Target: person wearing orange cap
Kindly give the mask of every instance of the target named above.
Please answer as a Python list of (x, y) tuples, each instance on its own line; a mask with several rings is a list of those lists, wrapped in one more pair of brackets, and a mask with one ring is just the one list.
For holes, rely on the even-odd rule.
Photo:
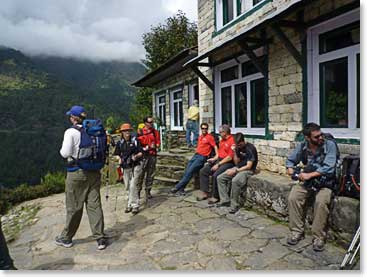
[(133, 130), (132, 126), (128, 123), (125, 123), (120, 126), (121, 138), (116, 144), (114, 155), (117, 156), (120, 165), (123, 169), (124, 172), (123, 177), (126, 188), (128, 191), (128, 201), (125, 213), (132, 212), (135, 216), (139, 211), (139, 193), (138, 182), (142, 173), (142, 165), (141, 161), (143, 157), (143, 154), (140, 142), (139, 141), (136, 136), (131, 134)]

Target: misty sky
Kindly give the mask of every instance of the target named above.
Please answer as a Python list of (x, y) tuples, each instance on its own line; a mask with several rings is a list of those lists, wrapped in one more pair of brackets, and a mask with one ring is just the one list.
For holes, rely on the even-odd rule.
[(1, 0), (0, 9), (0, 45), (16, 49), (28, 55), (40, 55), (77, 58), (98, 61), (105, 61), (118, 60), (130, 62), (139, 61), (143, 58), (145, 53), (142, 44), (142, 34), (150, 30), (150, 26), (163, 23), (166, 18), (176, 13), (179, 9), (185, 12), (191, 21), (197, 21), (197, 0)]

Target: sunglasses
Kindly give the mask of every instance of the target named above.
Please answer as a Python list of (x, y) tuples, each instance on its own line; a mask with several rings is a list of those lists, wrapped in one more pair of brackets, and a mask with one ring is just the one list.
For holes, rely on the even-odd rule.
[(201, 130), (208, 130), (208, 128), (201, 128)]
[(324, 135), (322, 133), (316, 136), (314, 136), (314, 139), (318, 139)]
[(152, 121), (146, 121), (146, 123), (152, 124), (154, 122)]

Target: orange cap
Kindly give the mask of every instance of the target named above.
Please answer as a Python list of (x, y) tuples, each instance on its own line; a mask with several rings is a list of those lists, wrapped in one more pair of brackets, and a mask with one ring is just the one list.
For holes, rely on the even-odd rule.
[(132, 131), (133, 129), (131, 125), (132, 124), (126, 123), (122, 124), (120, 127), (120, 131), (124, 131), (128, 130)]

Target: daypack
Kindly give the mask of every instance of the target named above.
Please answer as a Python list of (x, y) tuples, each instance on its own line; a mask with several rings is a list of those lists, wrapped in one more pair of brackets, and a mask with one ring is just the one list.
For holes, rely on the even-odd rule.
[[(331, 141), (335, 144), (336, 148), (336, 162), (334, 176), (332, 176), (334, 184), (333, 187), (334, 191), (337, 190), (339, 181), (341, 176), (341, 168), (340, 151), (337, 142), (333, 135), (329, 133), (323, 133), (325, 140), (327, 140)], [(308, 161), (307, 158), (307, 152), (306, 147), (305, 147), (307, 142), (305, 141), (303, 142), (302, 143), (302, 148), (301, 159), (302, 163), (306, 166)], [(325, 152), (326, 150), (324, 146)]]
[(138, 161), (132, 161), (131, 157), (138, 148), (138, 141), (135, 135), (131, 137), (131, 141), (128, 149), (127, 144), (127, 143), (122, 137), (121, 139), (118, 143), (117, 147), (119, 147), (121, 155), (122, 161), (121, 167), (125, 168), (134, 166), (140, 162)]
[(104, 167), (107, 155), (107, 135), (102, 123), (99, 119), (94, 120), (90, 119), (85, 119), (82, 124), (82, 127), (76, 126), (71, 127), (79, 131), (81, 134), (81, 138), (79, 148), (78, 157), (73, 162), (72, 166), (68, 165), (68, 171), (74, 171), (78, 169), (82, 169), (88, 171), (98, 171)]
[(342, 166), (342, 171), (340, 183), (339, 196), (346, 196), (359, 199), (360, 197), (360, 155), (348, 155), (343, 159)]

